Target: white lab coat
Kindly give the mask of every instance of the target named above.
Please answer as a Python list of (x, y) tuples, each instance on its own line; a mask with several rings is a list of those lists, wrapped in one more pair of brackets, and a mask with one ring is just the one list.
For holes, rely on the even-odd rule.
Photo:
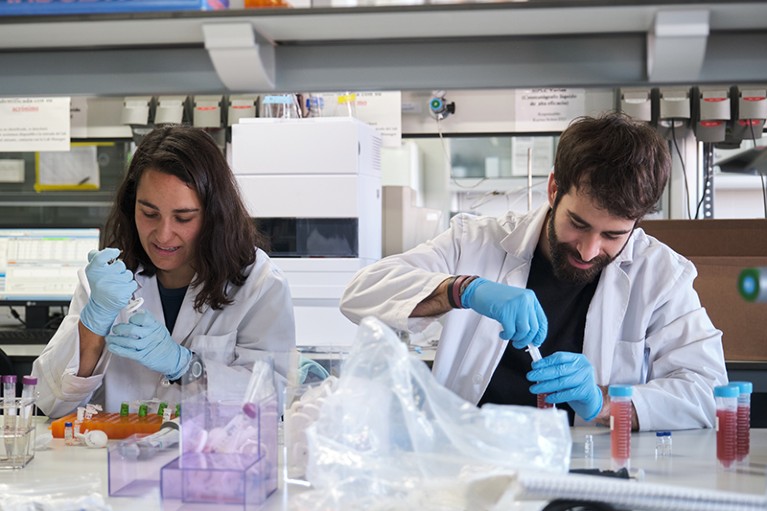
[[(205, 306), (200, 313), (193, 309), (197, 288), (188, 287), (172, 333), (173, 339), (191, 349), (203, 359), (207, 375), (208, 390), (213, 400), (243, 396), (255, 361), (264, 356), (264, 352), (273, 352), (276, 369), (282, 374), (286, 374), (289, 355), (295, 349), (295, 325), (291, 298), (286, 278), (263, 251), (256, 249), (256, 262), (246, 271), (248, 280), (240, 287), (230, 285), (229, 297), (235, 301), (218, 310)], [(49, 417), (62, 416), (87, 403), (99, 403), (109, 412), (119, 411), (121, 403), (156, 398), (171, 404), (181, 402), (180, 385), (161, 385), (162, 375), (132, 360), (117, 356), (104, 349), (91, 377), (76, 377), (79, 364), (79, 314), (89, 299), (90, 289), (83, 270), (79, 274), (79, 283), (68, 311), (60, 327), (33, 365), (33, 374), (38, 377), (39, 407)], [(134, 275), (139, 287), (133, 296), (144, 298), (143, 308), (164, 324), (164, 319), (156, 277), (142, 276), (140, 270)], [(122, 310), (115, 323), (128, 321), (127, 311)]]
[[(641, 430), (713, 427), (715, 422), (713, 387), (727, 382), (720, 331), (713, 326), (692, 285), (697, 273), (692, 263), (637, 228), (616, 260), (604, 269), (588, 310), (585, 327), (583, 352), (594, 366), (597, 384), (634, 384), (633, 400)], [(377, 317), (395, 329), (418, 332), (436, 318), (408, 318), (413, 309), (450, 275), (476, 275), (513, 286), (526, 287), (531, 261), (549, 208), (545, 206), (522, 216), (511, 213), (502, 218), (455, 216), (447, 231), (403, 254), (387, 257), (359, 271), (347, 288), (341, 300), (341, 311), (355, 323), (369, 315)], [(440, 318), (444, 325), (432, 369), (437, 380), (466, 400), (476, 404), (483, 394), (507, 344), (499, 339), (500, 323), (470, 310), (452, 310)]]

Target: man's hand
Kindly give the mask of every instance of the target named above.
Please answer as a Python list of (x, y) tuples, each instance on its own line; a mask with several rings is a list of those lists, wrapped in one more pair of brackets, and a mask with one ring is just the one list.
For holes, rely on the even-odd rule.
[(494, 282), (481, 278), (475, 278), (466, 288), (461, 295), (461, 302), (464, 307), (470, 308), (483, 315), (496, 320), (502, 325), (501, 338), (510, 340), (515, 348), (522, 349), (531, 344), (539, 347), (546, 338), (548, 323), (544, 312), (533, 291)]

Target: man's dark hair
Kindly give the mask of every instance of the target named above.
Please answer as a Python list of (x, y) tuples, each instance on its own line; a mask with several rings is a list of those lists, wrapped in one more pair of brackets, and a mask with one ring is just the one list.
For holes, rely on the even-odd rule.
[(221, 151), (211, 136), (202, 130), (183, 126), (170, 126), (155, 129), (145, 136), (133, 155), (126, 175), (116, 194), (112, 210), (105, 226), (105, 245), (123, 250), (121, 257), (129, 269), (134, 272), (142, 265), (144, 274), (153, 275), (157, 269), (141, 245), (135, 221), (136, 195), (139, 182), (145, 171), (152, 170), (175, 176), (195, 191), (202, 205), (203, 221), (196, 248), (196, 276), (190, 285), (202, 287), (195, 300), (195, 309), (200, 310), (206, 303), (216, 310), (232, 302), (227, 296), (227, 285), (242, 285), (246, 278), (244, 270), (255, 261), (255, 247), (264, 245), (264, 240), (258, 232), (241, 199), (235, 179)]
[(598, 206), (613, 215), (628, 219), (639, 220), (647, 214), (656, 211), (662, 194), (670, 175), (671, 157), (667, 142), (649, 125), (634, 121), (622, 113), (610, 113), (599, 117), (580, 117), (574, 120), (561, 135), (554, 163), (554, 175), (559, 194), (565, 194), (574, 189), (592, 198)]

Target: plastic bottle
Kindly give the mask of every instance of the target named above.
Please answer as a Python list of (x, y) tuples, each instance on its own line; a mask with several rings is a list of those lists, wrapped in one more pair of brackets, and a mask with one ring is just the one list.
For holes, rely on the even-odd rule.
[(71, 446), (76, 444), (76, 441), (74, 433), (74, 428), (72, 422), (66, 422), (64, 426), (64, 437), (65, 445)]
[(317, 95), (309, 94), (305, 101), (307, 117), (323, 117), (324, 101), (324, 97)]
[(264, 95), (262, 102), (261, 117), (270, 118), (281, 118), (285, 119), (292, 118), (301, 118), (301, 114), (296, 95), (291, 94)]
[(732, 468), (736, 459), (737, 449), (737, 401), (739, 394), (739, 388), (728, 385), (726, 386), (716, 386), (714, 389), (714, 395), (716, 403), (716, 418), (717, 458), (721, 467), (728, 469)]
[(614, 471), (622, 468), (630, 469), (631, 433), (631, 405), (632, 387), (627, 385), (611, 385), (608, 389), (608, 393), (610, 397), (610, 418), (611, 440), (611, 458)]
[(672, 435), (670, 431), (656, 431), (656, 443), (655, 452), (656, 458), (666, 458), (672, 455)]
[(750, 451), (750, 407), (751, 395), (753, 391), (753, 386), (751, 382), (743, 381), (733, 381), (729, 385), (738, 387), (739, 391), (737, 410), (737, 444), (736, 459), (740, 462), (747, 462)]

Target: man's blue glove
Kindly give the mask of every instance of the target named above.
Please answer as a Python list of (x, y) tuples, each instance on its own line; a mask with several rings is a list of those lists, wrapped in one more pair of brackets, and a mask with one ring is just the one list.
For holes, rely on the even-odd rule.
[(168, 380), (177, 380), (188, 370), (193, 352), (175, 342), (165, 326), (161, 324), (149, 313), (145, 311), (141, 311), (131, 316), (128, 323), (121, 323), (114, 326), (111, 333), (106, 336), (107, 349), (117, 355), (132, 359), (153, 370), (165, 375)]
[(531, 343), (539, 347), (546, 338), (548, 323), (544, 312), (533, 291), (494, 282), (481, 278), (475, 278), (466, 288), (461, 295), (461, 304), (497, 321), (502, 325), (503, 329), (500, 334), (501, 339), (510, 339), (515, 348), (522, 349)]
[(80, 319), (84, 326), (98, 335), (105, 336), (109, 331), (120, 311), (127, 306), (137, 287), (133, 274), (118, 257), (121, 251), (116, 248), (106, 248), (100, 251), (92, 250), (88, 255), (89, 262), (85, 269), (85, 273), (90, 287), (90, 298), (80, 314)]
[(544, 393), (549, 394), (545, 400), (550, 403), (559, 403), (568, 402), (575, 412), (586, 421), (594, 419), (601, 410), (603, 402), (603, 397), (600, 388), (596, 385), (593, 367), (583, 354), (568, 352), (557, 352), (532, 363), (533, 370), (527, 373), (527, 380), (538, 383), (530, 387), (530, 391), (536, 394)]

